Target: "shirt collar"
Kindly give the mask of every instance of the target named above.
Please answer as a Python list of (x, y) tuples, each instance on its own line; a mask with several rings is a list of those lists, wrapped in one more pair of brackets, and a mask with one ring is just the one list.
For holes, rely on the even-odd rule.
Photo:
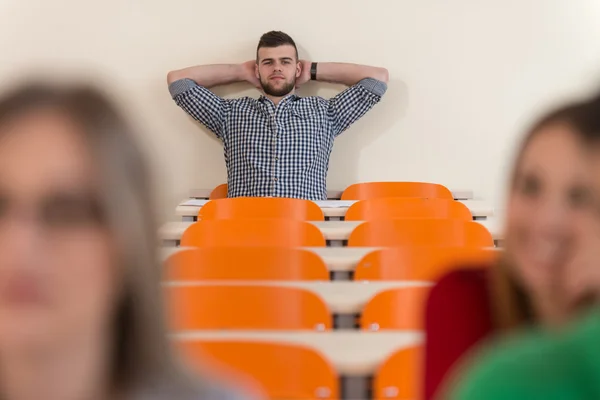
[[(278, 106), (283, 106), (296, 100), (300, 97), (295, 94), (288, 94), (279, 102)], [(275, 107), (275, 104), (267, 97), (263, 95), (261, 95), (259, 99), (260, 102), (264, 104), (270, 104)]]

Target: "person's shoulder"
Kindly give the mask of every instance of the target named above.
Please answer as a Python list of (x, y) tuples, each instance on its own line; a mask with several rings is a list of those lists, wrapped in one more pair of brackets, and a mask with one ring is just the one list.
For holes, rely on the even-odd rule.
[(222, 385), (213, 385), (208, 387), (201, 397), (188, 400), (259, 400), (259, 397), (257, 393), (247, 393), (240, 390), (235, 389), (235, 390), (230, 387), (226, 387)]
[[(472, 308), (476, 308), (482, 312), (487, 312), (489, 308), (489, 300), (488, 275), (486, 269), (460, 269), (451, 271), (440, 278), (431, 290), (428, 303), (428, 307), (458, 307), (462, 309), (466, 306)], [(447, 299), (453, 299), (449, 303)]]
[[(600, 319), (598, 315), (593, 315), (559, 334), (532, 330), (506, 339), (481, 353), (472, 355), (468, 363), (472, 368), (460, 382), (450, 398), (470, 400), (483, 399), (545, 399), (590, 398), (586, 391), (600, 389), (590, 387), (589, 382), (597, 382), (600, 374), (600, 360), (597, 356), (599, 352), (597, 343), (600, 332)], [(596, 356), (590, 356), (591, 351)]]

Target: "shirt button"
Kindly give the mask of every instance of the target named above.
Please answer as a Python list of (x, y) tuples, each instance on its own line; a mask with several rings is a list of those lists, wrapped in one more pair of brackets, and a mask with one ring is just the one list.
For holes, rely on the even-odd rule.
[(279, 178), (273, 177), (273, 181), (277, 181), (278, 179)]
[(278, 155), (277, 157), (276, 155), (274, 158), (275, 161), (278, 161), (279, 159)]

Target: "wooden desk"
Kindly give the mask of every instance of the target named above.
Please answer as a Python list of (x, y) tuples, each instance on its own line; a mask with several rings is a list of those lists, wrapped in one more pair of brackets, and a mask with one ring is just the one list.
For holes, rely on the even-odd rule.
[(241, 340), (276, 342), (299, 344), (313, 348), (325, 356), (333, 365), (340, 375), (353, 376), (373, 376), (379, 367), (393, 352), (406, 348), (423, 344), (423, 333), (416, 331), (381, 331), (377, 332), (357, 331), (330, 331), (326, 332), (280, 331), (209, 331), (192, 331), (169, 334), (170, 339), (179, 341), (194, 340), (210, 341)]
[[(473, 190), (452, 190), (453, 197), (457, 200), (468, 200), (473, 199)], [(191, 189), (189, 193), (190, 198), (208, 199), (212, 189)], [(332, 200), (336, 200), (341, 198), (342, 190), (327, 190), (327, 198)]]
[(380, 292), (394, 288), (432, 286), (432, 282), (414, 281), (376, 281), (366, 282), (344, 281), (233, 281), (229, 280), (225, 281), (212, 280), (210, 281), (191, 281), (187, 282), (181, 281), (166, 282), (161, 285), (168, 287), (183, 286), (238, 285), (248, 286), (259, 285), (267, 285), (293, 287), (301, 288), (309, 290), (315, 293), (321, 297), (327, 305), (332, 314), (360, 314), (365, 306), (371, 298)]
[[(333, 246), (340, 246), (342, 241), (347, 240), (354, 228), (365, 221), (310, 221), (321, 230), (327, 241), (338, 241), (339, 243), (330, 244)], [(167, 246), (173, 246), (177, 244), (184, 232), (193, 222), (170, 222), (163, 225), (159, 230), (159, 238), (163, 240), (163, 244)], [(476, 221), (486, 227), (491, 233), (494, 240), (502, 240), (502, 231), (496, 219), (488, 219), (486, 220)]]

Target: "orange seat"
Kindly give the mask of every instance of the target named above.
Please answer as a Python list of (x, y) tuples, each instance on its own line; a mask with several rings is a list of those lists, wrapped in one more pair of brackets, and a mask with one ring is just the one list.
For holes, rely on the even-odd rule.
[(237, 197), (210, 201), (200, 208), (198, 215), (198, 220), (227, 219), (250, 218), (279, 218), (305, 221), (312, 220), (324, 221), (324, 216), (320, 207), (314, 202), (307, 200), (292, 198), (254, 197)]
[(225, 182), (225, 184), (221, 184), (214, 188), (211, 192), (209, 196), (210, 200), (226, 198), (228, 197), (228, 186)]
[(339, 379), (335, 370), (329, 362), (319, 353), (315, 350), (302, 345), (253, 341), (205, 341), (177, 340), (174, 344), (181, 355), (188, 364), (202, 372), (210, 365), (211, 358), (253, 378), (259, 383), (267, 396), (272, 399), (307, 400), (339, 399)]
[(423, 348), (419, 346), (400, 350), (391, 355), (378, 369), (374, 378), (373, 387), (374, 399), (418, 400), (422, 399), (422, 386), (424, 369), (423, 352)]
[(364, 256), (357, 264), (354, 275), (354, 280), (407, 280), (436, 281), (445, 274), (456, 268), (477, 267), (486, 266), (492, 264), (500, 252), (492, 248), (470, 247), (411, 246), (404, 247), (392, 247), (376, 250)]
[(452, 200), (453, 196), (450, 190), (444, 186), (439, 184), (419, 182), (369, 182), (365, 183), (359, 183), (351, 185), (344, 190), (341, 197), (342, 200), (363, 200), (375, 198), (390, 197), (409, 197), (432, 198), (439, 198)]
[(163, 279), (168, 281), (211, 280), (330, 280), (329, 272), (322, 258), (315, 253), (305, 249), (281, 247), (204, 247), (185, 249), (171, 255), (166, 261)]
[(407, 287), (391, 289), (380, 292), (370, 299), (363, 309), (360, 319), (360, 325), (362, 329), (374, 331), (385, 329), (424, 330), (424, 309), (428, 294), (430, 290), (430, 286), (411, 286)]
[(367, 220), (390, 219), (419, 218), (443, 218), (458, 219), (468, 221), (472, 220), (472, 215), (469, 209), (462, 203), (452, 200), (435, 198), (431, 199), (423, 198), (399, 198), (376, 198), (359, 201), (350, 206), (345, 216), (345, 220)]
[(315, 246), (325, 246), (325, 239), (321, 231), (314, 225), (308, 222), (282, 219), (231, 219), (227, 220), (213, 220), (199, 221), (190, 225), (183, 234), (181, 240), (181, 246), (283, 246), (292, 247)]
[(332, 325), (332, 318), (328, 307), (318, 295), (308, 290), (295, 287), (287, 287), (264, 285), (238, 285), (186, 284), (169, 284), (164, 287), (170, 331), (210, 329), (298, 329), (321, 330), (330, 329)]
[(494, 246), (494, 242), (490, 233), (484, 226), (477, 222), (452, 219), (397, 219), (395, 220), (380, 220), (364, 222), (355, 228), (349, 236), (348, 246), (388, 246), (433, 245), (459, 247), (463, 246), (482, 247)]

